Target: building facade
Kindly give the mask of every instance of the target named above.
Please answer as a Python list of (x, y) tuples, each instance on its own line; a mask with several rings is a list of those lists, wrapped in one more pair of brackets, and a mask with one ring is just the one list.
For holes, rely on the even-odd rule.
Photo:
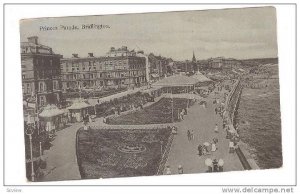
[(62, 83), (62, 89), (65, 91), (69, 89), (79, 89), (83, 88), (90, 89), (115, 88), (125, 88), (144, 85), (146, 82), (146, 62), (145, 57), (136, 56), (136, 53), (133, 51), (128, 51), (127, 47), (123, 47), (120, 49), (116, 49), (112, 47), (105, 57), (94, 57), (92, 52), (86, 57), (78, 57), (77, 53), (72, 55), (74, 56), (70, 58), (64, 58), (61, 63)]
[(60, 74), (61, 76), (60, 67), (60, 60), (62, 57), (62, 55), (56, 54), (52, 51), (52, 48), (39, 44), (37, 36), (33, 36), (28, 38), (28, 42), (21, 42), (21, 61), (22, 77), (23, 99), (27, 104), (33, 104), (37, 110), (49, 104), (55, 104), (59, 105), (61, 101), (61, 93), (62, 95), (61, 87)]
[(239, 60), (231, 58), (218, 57), (216, 58), (212, 58), (208, 59), (208, 63), (210, 68), (215, 69), (226, 69), (230, 70), (234, 67), (242, 64), (241, 63)]

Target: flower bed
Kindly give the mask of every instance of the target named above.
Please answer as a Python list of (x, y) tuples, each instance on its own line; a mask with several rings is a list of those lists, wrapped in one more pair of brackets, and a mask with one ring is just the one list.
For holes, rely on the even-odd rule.
[(82, 179), (105, 178), (120, 177), (143, 176), (155, 175), (157, 172), (159, 164), (161, 160), (162, 154), (166, 148), (166, 145), (171, 134), (171, 130), (166, 128), (159, 129), (153, 129), (149, 130), (137, 129), (124, 130), (114, 129), (91, 129), (87, 131), (79, 130), (77, 134), (77, 159)]
[[(119, 116), (115, 118), (110, 119), (109, 124), (116, 125), (136, 125), (164, 123), (171, 123), (172, 121), (172, 99), (168, 98), (162, 98), (162, 99), (150, 106), (138, 111), (124, 115)], [(180, 98), (174, 98), (173, 101), (173, 113), (174, 121), (178, 121), (177, 114), (178, 116), (178, 111), (182, 111), (181, 110), (186, 108), (188, 104), (187, 104), (189, 100), (189, 105), (191, 105), (191, 100), (184, 99)]]

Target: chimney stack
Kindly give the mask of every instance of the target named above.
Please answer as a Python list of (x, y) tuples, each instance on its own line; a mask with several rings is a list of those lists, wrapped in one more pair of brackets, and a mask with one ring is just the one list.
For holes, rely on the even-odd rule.
[(88, 53), (88, 57), (94, 57), (93, 54), (94, 53)]
[(78, 54), (73, 53), (72, 56), (74, 58), (78, 58)]
[(28, 40), (28, 42), (36, 44), (38, 44), (38, 36), (32, 36), (27, 38)]

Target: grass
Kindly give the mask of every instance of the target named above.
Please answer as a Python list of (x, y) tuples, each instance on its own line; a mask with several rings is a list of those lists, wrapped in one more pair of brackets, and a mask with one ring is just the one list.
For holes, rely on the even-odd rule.
[[(167, 123), (171, 123), (172, 121), (172, 99), (168, 98), (163, 98), (159, 101), (155, 103), (150, 106), (138, 111), (110, 119), (110, 120), (109, 124), (116, 125), (139, 125), (148, 124)], [(180, 111), (185, 108), (187, 107), (188, 100), (186, 99), (179, 98), (175, 98), (174, 97), (173, 102), (174, 112), (173, 110), (174, 121), (178, 121), (177, 114), (178, 116), (178, 110)], [(190, 100), (189, 105), (191, 102)]]
[[(169, 136), (172, 134), (169, 129), (163, 128), (165, 129), (157, 129), (149, 130), (138, 129), (124, 130), (91, 129), (87, 131), (79, 130), (77, 134), (77, 159), (82, 179), (92, 179), (105, 178), (120, 177), (143, 176), (156, 175), (162, 155), (161, 150), (161, 144), (164, 152)], [(143, 152), (137, 153), (130, 153), (124, 152), (119, 148), (123, 148), (127, 146), (133, 146), (142, 147)]]

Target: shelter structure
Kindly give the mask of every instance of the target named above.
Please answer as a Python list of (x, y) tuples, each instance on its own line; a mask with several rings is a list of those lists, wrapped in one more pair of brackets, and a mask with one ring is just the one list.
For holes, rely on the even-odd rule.
[(155, 83), (151, 85), (155, 87), (159, 86), (162, 87), (164, 92), (169, 93), (175, 93), (173, 94), (180, 93), (187, 93), (194, 90), (195, 86), (199, 81), (196, 79), (188, 76), (182, 75), (172, 75), (174, 76), (167, 77), (156, 82), (157, 83)]
[(65, 115), (65, 111), (61, 109), (54, 105), (47, 105), (39, 115), (40, 126), (41, 130), (44, 130), (49, 132), (53, 130), (56, 130), (65, 126), (67, 122)]
[(87, 116), (89, 114), (89, 110), (94, 108), (91, 105), (82, 100), (76, 100), (71, 106), (67, 108), (69, 111), (69, 120), (72, 122), (79, 122), (83, 121), (83, 118)]

